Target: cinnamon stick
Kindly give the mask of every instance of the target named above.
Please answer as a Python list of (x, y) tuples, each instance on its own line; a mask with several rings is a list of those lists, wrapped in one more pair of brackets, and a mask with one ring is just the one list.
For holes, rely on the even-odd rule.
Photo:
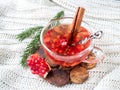
[(75, 28), (73, 29), (74, 31), (73, 36), (75, 36), (81, 25), (82, 19), (84, 14), (84, 10), (86, 9), (82, 8), (79, 7), (78, 10), (79, 8), (78, 13), (78, 14), (76, 18), (77, 18), (75, 24)]
[(81, 25), (82, 20), (84, 13), (85, 9), (81, 7), (78, 7), (77, 11), (72, 23), (71, 31), (71, 35), (69, 40), (71, 43), (71, 39), (72, 39), (76, 36), (77, 32), (79, 29)]

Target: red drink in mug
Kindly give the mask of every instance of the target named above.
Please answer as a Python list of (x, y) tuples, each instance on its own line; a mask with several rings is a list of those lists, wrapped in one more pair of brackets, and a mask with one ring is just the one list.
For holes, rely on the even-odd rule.
[(86, 58), (93, 48), (93, 40), (91, 39), (87, 41), (87, 42), (83, 44), (79, 44), (80, 41), (83, 40), (91, 35), (93, 33), (90, 30), (89, 24), (88, 26), (87, 24), (83, 22), (81, 26), (79, 28), (78, 32), (77, 32), (75, 37), (71, 38), (71, 41), (69, 40), (71, 31), (70, 29), (71, 27), (71, 23), (73, 19), (71, 18), (61, 18), (63, 19), (55, 20), (53, 21), (48, 24), (48, 26), (43, 29), (40, 36), (41, 43), (44, 49), (46, 55), (49, 59), (50, 60), (51, 60), (57, 64), (59, 64), (59, 65), (67, 67), (74, 66), (80, 63), (85, 61), (86, 59)]

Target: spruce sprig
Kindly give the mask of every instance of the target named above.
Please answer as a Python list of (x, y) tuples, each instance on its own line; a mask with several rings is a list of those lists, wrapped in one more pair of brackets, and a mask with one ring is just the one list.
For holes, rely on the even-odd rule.
[(49, 21), (55, 20), (53, 19), (58, 19), (64, 17), (64, 11), (61, 11), (57, 13), (55, 17), (54, 17)]
[(40, 42), (40, 35), (41, 29), (37, 34), (36, 36), (35, 34), (35, 36), (32, 40), (27, 46), (25, 50), (23, 55), (22, 56), (21, 64), (23, 67), (27, 66), (27, 64), (26, 60), (28, 57), (29, 56), (34, 53), (35, 53), (38, 48), (39, 48)]
[[(17, 39), (20, 41), (22, 41), (27, 38), (31, 36), (31, 35), (35, 35), (34, 36), (32, 40), (27, 46), (22, 56), (21, 64), (23, 67), (27, 66), (27, 62), (26, 61), (29, 56), (34, 53), (35, 53), (38, 48), (39, 48), (40, 44), (40, 34), (43, 27), (44, 26), (38, 26), (36, 27), (30, 28), (23, 32), (17, 35)], [(55, 17), (52, 17), (54, 18), (49, 21), (51, 21), (55, 19), (58, 19), (64, 17), (64, 11), (61, 11), (57, 13)]]
[(30, 28), (25, 31), (24, 31), (21, 33), (17, 35), (17, 39), (20, 41), (22, 41), (27, 38), (31, 36), (32, 35), (33, 35), (38, 31), (39, 31), (44, 27), (42, 26), (38, 26)]

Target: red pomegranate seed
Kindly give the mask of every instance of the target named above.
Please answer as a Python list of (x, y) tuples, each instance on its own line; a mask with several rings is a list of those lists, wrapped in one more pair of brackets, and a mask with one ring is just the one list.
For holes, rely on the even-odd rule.
[(37, 54), (33, 54), (27, 59), (27, 63), (31, 70), (33, 74), (37, 74), (40, 75), (40, 76), (45, 78), (46, 77), (48, 73), (51, 69), (43, 58), (42, 58)]

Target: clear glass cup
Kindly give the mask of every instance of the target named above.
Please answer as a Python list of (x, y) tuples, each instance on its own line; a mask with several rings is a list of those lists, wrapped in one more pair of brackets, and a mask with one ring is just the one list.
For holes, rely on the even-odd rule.
[[(51, 21), (48, 25), (44, 28), (43, 29), (41, 32), (40, 37), (40, 41), (42, 45), (46, 55), (49, 60), (51, 60), (57, 64), (59, 64), (59, 65), (67, 67), (74, 66), (82, 62), (91, 63), (96, 63), (102, 61), (104, 59), (104, 55), (103, 51), (99, 48), (94, 46), (94, 40), (92, 40), (90, 41), (90, 45), (82, 51), (78, 53), (74, 54), (76, 55), (63, 56), (65, 55), (60, 55), (54, 52), (48, 48), (45, 44), (43, 40), (44, 36), (46, 33), (47, 32), (51, 29), (55, 27), (56, 25), (61, 24), (71, 24), (73, 20), (73, 18), (69, 17), (65, 17), (63, 18)], [(90, 25), (83, 21), (81, 25), (82, 26), (86, 28), (90, 33), (91, 35), (93, 34), (92, 29), (90, 26)], [(96, 58), (96, 59), (92, 61), (88, 61), (87, 58), (87, 57), (90, 52), (93, 52), (95, 54)]]

